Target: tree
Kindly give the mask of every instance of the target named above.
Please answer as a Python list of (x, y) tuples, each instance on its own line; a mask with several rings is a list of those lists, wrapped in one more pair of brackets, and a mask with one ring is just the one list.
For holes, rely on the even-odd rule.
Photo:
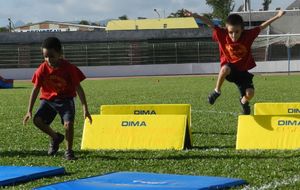
[(80, 24), (85, 25), (90, 25), (90, 23), (86, 20), (82, 20), (78, 23)]
[[(167, 17), (170, 18), (175, 18), (182, 17), (186, 17), (186, 13), (189, 12), (187, 13), (192, 13), (191, 17), (195, 17), (196, 18), (200, 16), (198, 13), (192, 12), (186, 9), (179, 9), (181, 10), (176, 11), (178, 12), (172, 13)], [(212, 14), (208, 13), (204, 13), (203, 15), (210, 19), (214, 19), (213, 18)]]
[(272, 2), (272, 0), (264, 0), (263, 5), (262, 3), (263, 7), (264, 12), (265, 11), (269, 10), (269, 6)]
[(173, 13), (171, 13), (168, 17), (168, 18), (172, 18), (185, 17), (185, 14), (184, 13), (188, 10), (184, 9), (181, 9), (177, 10), (177, 12)]
[[(213, 15), (210, 13), (204, 13), (203, 15), (207, 18), (211, 20), (213, 20)], [(193, 13), (193, 15), (196, 14), (198, 13)]]
[[(167, 17), (169, 18), (173, 18), (186, 17), (185, 14), (187, 12), (193, 13), (191, 14), (193, 15), (191, 16), (196, 17), (200, 15), (198, 13), (194, 13), (186, 9), (179, 9), (177, 12), (173, 13), (172, 13)], [(205, 14), (206, 16), (211, 17), (211, 15), (209, 14)]]
[(231, 11), (233, 11), (235, 6), (234, 1), (235, 0), (206, 0), (206, 4), (210, 6), (213, 10), (212, 14), (214, 18), (215, 18), (221, 19), (223, 26), (224, 24), (226, 19)]
[(100, 23), (92, 22), (91, 25), (94, 26), (100, 26)]
[(119, 20), (128, 20), (128, 16), (127, 15), (123, 15), (119, 17)]
[(4, 27), (0, 27), (0, 32), (8, 32), (9, 31), (8, 28)]

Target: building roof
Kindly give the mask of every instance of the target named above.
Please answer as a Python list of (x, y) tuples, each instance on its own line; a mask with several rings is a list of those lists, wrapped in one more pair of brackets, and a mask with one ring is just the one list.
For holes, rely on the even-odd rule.
[(44, 22), (32, 23), (21, 26), (15, 27), (18, 28), (19, 28), (31, 26), (41, 24), (51, 24), (64, 25), (77, 27), (90, 28), (100, 29), (104, 29), (107, 27), (101, 26), (87, 25), (72, 23), (65, 22), (49, 21), (42, 21)]
[(145, 30), (111, 31), (107, 31), (101, 30), (94, 32), (83, 31), (75, 32), (57, 32), (53, 33), (43, 32), (36, 33), (28, 32), (16, 33), (12, 33), (6, 32), (0, 33), (0, 44), (38, 44), (42, 43), (43, 39), (49, 37), (54, 36), (60, 39), (64, 43), (82, 43), (115, 42), (127, 42), (146, 41), (161, 42), (162, 39), (166, 40), (183, 39), (189, 39), (198, 40), (201, 38), (211, 38), (211, 30), (206, 27), (202, 27), (198, 29), (191, 29), (157, 30)]
[(286, 8), (287, 10), (300, 9), (300, 0), (296, 0)]
[(115, 30), (143, 30), (164, 29), (180, 29), (197, 28), (199, 27), (196, 21), (193, 17), (184, 17), (182, 18), (172, 18), (152, 19), (148, 19), (128, 20), (112, 20), (108, 22), (106, 30), (110, 31)]

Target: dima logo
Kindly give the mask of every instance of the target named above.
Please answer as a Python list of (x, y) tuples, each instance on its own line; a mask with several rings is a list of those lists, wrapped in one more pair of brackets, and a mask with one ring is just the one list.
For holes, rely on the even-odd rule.
[(296, 108), (288, 108), (288, 113), (300, 113), (300, 109)]
[(145, 121), (122, 121), (121, 126), (124, 127), (146, 127), (147, 125)]
[(134, 110), (134, 114), (137, 115), (156, 115), (156, 114), (155, 110)]
[(295, 126), (300, 127), (300, 121), (298, 120), (278, 120), (278, 126)]

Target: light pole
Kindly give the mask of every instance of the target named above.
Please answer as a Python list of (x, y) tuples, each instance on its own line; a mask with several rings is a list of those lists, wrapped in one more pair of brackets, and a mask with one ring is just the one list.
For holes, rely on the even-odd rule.
[(154, 9), (154, 12), (156, 12), (160, 20), (161, 16), (160, 13), (156, 10), (158, 9)]
[(9, 24), (9, 32), (13, 31), (12, 30), (12, 23), (11, 18), (8, 18)]

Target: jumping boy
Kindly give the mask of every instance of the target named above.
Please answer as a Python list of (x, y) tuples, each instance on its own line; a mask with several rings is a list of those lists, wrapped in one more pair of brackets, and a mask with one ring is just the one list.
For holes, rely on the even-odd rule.
[[(215, 89), (208, 97), (208, 101), (212, 106), (216, 100), (221, 94), (221, 87), (225, 79), (230, 82), (235, 83), (239, 90), (241, 95), (240, 99), (240, 103), (243, 110), (242, 114), (249, 115), (251, 111), (249, 104), (249, 102), (254, 96), (253, 74), (249, 73), (248, 71), (256, 66), (255, 62), (252, 56), (251, 50), (251, 46), (255, 39), (259, 34), (261, 30), (265, 29), (267, 27), (273, 22), (283, 16), (286, 12), (279, 10), (277, 15), (261, 24), (260, 26), (247, 30), (244, 29), (244, 22), (241, 16), (234, 14), (228, 16), (226, 20), (226, 28), (221, 28), (214, 25), (209, 19), (204, 16), (198, 16), (197, 18), (201, 19), (209, 28), (213, 30), (213, 39), (218, 42), (220, 55), (221, 69), (219, 73), (217, 83)], [(187, 11), (185, 14), (187, 16), (192, 16), (192, 13)]]
[[(34, 86), (29, 101), (28, 111), (24, 118), (23, 122), (24, 126), (32, 116), (32, 112), (34, 104), (39, 93), (41, 91), (40, 97), (41, 101), (40, 106), (33, 118), (34, 125), (51, 138), (48, 153), (48, 155), (54, 155), (58, 152), (59, 146), (64, 140), (66, 136), (66, 144), (65, 159), (70, 160), (74, 160), (75, 158), (74, 153), (72, 148), (73, 146), (74, 126), (75, 112), (74, 98), (77, 92), (83, 107), (84, 118), (88, 118), (91, 123), (93, 121), (89, 112), (84, 91), (80, 84), (85, 78), (84, 74), (74, 65), (73, 65), (66, 60), (62, 58), (62, 48), (60, 40), (54, 37), (49, 37), (42, 43), (42, 50), (44, 58), (44, 61), (35, 72), (32, 79)], [(57, 132), (50, 128), (50, 125), (58, 113), (65, 128), (65, 136)]]

